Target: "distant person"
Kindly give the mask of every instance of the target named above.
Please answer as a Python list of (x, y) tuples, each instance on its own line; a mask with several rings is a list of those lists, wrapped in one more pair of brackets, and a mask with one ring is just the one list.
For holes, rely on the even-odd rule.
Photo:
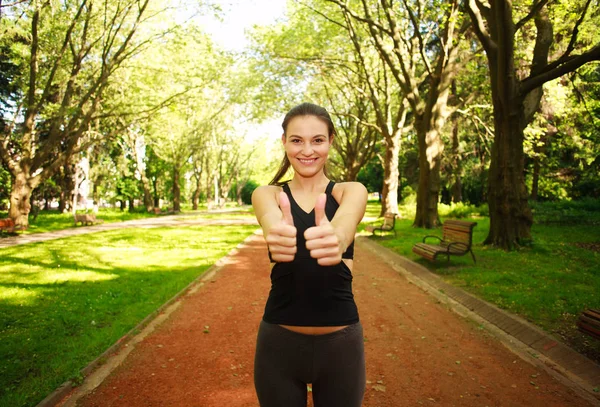
[[(366, 382), (363, 332), (352, 290), (352, 269), (355, 231), (364, 214), (367, 200), (367, 191), (362, 184), (355, 182), (335, 183), (329, 180), (325, 167), (335, 133), (333, 123), (326, 109), (310, 103), (304, 103), (291, 109), (284, 118), (282, 140), (286, 156), (270, 185), (257, 188), (252, 197), (253, 206), (267, 243), (272, 264), (271, 273), (272, 285), (258, 333), (254, 370), (255, 387), (261, 407), (304, 407), (307, 403), (307, 384), (312, 384), (312, 393), (315, 407), (359, 407), (362, 403)], [(293, 172), (292, 180), (281, 181), (291, 165)]]

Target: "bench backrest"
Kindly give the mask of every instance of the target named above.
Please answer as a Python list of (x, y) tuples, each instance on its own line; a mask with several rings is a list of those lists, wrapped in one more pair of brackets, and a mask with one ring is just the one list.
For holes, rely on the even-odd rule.
[(393, 213), (387, 212), (389, 213), (385, 213), (384, 218), (383, 227), (386, 228), (393, 228), (395, 225), (395, 219), (397, 215)]
[(14, 227), (15, 225), (13, 220), (9, 218), (5, 219), (0, 219), (0, 227)]
[(443, 224), (443, 240), (447, 242), (458, 242), (465, 243), (470, 249), (472, 242), (472, 234), (473, 228), (478, 224), (475, 222), (471, 222), (456, 220), (446, 220)]

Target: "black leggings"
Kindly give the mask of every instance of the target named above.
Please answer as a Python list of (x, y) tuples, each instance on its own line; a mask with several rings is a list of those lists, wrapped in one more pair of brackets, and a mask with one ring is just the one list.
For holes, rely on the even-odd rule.
[(261, 321), (258, 334), (254, 368), (254, 378), (256, 391), (261, 407), (305, 407), (307, 403), (307, 384), (312, 383), (313, 400), (315, 407), (360, 407), (364, 396), (366, 381), (363, 335), (360, 322), (333, 333), (321, 335), (306, 335), (294, 332), (277, 325)]

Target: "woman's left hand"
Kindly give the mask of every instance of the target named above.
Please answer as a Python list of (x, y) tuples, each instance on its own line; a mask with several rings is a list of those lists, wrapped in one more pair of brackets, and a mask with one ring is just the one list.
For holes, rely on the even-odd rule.
[(317, 199), (315, 206), (315, 214), (316, 226), (307, 229), (304, 234), (306, 241), (306, 248), (310, 251), (311, 257), (316, 258), (319, 265), (328, 266), (339, 264), (342, 260), (342, 255), (345, 249), (343, 246), (343, 236), (340, 236), (341, 233), (334, 228), (327, 218), (325, 212), (325, 205), (327, 197), (323, 192)]

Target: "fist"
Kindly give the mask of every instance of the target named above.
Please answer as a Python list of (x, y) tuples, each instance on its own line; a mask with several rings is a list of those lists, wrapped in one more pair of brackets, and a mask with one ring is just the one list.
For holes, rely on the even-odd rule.
[(278, 262), (290, 262), (294, 260), (296, 249), (296, 237), (297, 231), (294, 226), (289, 199), (285, 192), (280, 192), (279, 205), (282, 212), (282, 217), (281, 222), (272, 227), (265, 239), (269, 248), (272, 260)]
[(325, 205), (327, 197), (323, 192), (317, 199), (315, 206), (315, 216), (316, 226), (310, 228), (305, 231), (306, 247), (310, 252), (311, 257), (316, 258), (319, 265), (326, 266), (339, 264), (342, 260), (342, 255), (344, 250), (342, 246), (342, 240), (327, 218), (325, 212)]

